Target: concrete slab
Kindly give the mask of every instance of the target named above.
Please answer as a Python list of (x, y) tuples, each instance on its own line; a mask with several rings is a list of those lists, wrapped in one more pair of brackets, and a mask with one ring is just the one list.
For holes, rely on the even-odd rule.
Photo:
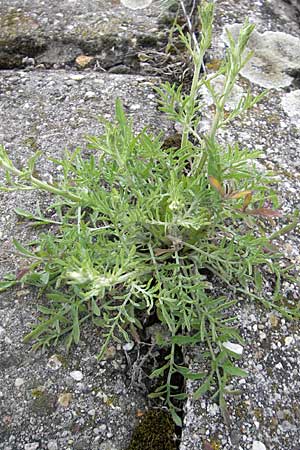
[[(230, 313), (238, 318), (235, 323), (245, 341), (243, 357), (237, 365), (250, 373), (246, 379), (237, 379), (230, 382), (230, 387), (240, 391), (239, 395), (227, 396), (228, 408), (231, 419), (231, 426), (225, 425), (218, 405), (209, 401), (209, 396), (205, 396), (197, 402), (193, 400), (192, 393), (198, 385), (194, 382), (187, 382), (187, 388), (190, 397), (185, 406), (184, 426), (180, 450), (205, 450), (220, 449), (224, 450), (297, 449), (300, 441), (299, 426), (299, 402), (298, 395), (300, 384), (300, 340), (299, 323), (286, 320), (275, 313), (266, 310), (248, 298), (238, 297), (238, 303)], [(245, 147), (262, 150), (263, 155), (260, 161), (263, 170), (273, 170), (279, 178), (278, 188), (283, 214), (287, 215), (300, 207), (298, 192), (300, 188), (300, 130), (299, 123), (284, 112), (281, 100), (297, 93), (297, 82), (295, 78), (289, 89), (272, 89), (267, 97), (250, 112), (241, 119), (234, 122), (220, 133), (219, 138), (222, 144), (238, 142), (241, 148)], [(212, 59), (221, 57), (225, 48), (220, 36), (226, 24), (241, 23), (249, 15), (251, 21), (257, 25), (257, 31), (261, 33), (267, 31), (284, 31), (296, 37), (300, 36), (299, 22), (295, 11), (292, 22), (289, 8), (288, 15), (278, 15), (279, 2), (222, 1), (216, 3), (217, 11), (215, 23), (216, 34), (214, 40), (214, 48), (210, 55)], [(299, 277), (300, 257), (300, 237), (299, 228), (279, 241), (285, 257), (284, 264), (295, 263), (295, 275)], [(300, 298), (299, 284), (286, 281), (283, 284), (284, 297), (296, 305)], [(187, 352), (186, 359), (192, 371), (204, 371), (199, 352), (196, 348)], [(246, 92), (250, 83), (246, 78), (241, 77), (238, 86)], [(263, 89), (251, 82), (251, 89), (258, 94)], [(226, 289), (219, 292), (226, 296)], [(276, 10), (272, 7), (276, 2)]]
[(52, 1), (2, 0), (0, 7), (0, 68), (5, 69), (39, 66), (50, 68), (59, 68), (74, 67), (76, 58), (81, 55), (93, 57), (89, 66), (96, 67), (101, 71), (108, 70), (121, 73), (138, 72), (149, 66), (150, 54), (154, 52), (156, 59), (162, 57), (160, 50), (165, 46), (168, 34), (168, 27), (175, 16), (171, 13), (161, 14), (160, 6), (156, 3), (151, 4), (147, 9), (133, 11), (125, 7), (117, 0), (96, 0), (86, 1), (80, 0)]
[[(23, 338), (38, 315), (36, 291), (27, 289), (15, 289), (0, 294), (0, 450), (39, 449), (72, 449), (119, 450), (127, 447), (139, 411), (144, 411), (147, 404), (146, 394), (142, 386), (131, 388), (131, 373), (125, 353), (120, 345), (111, 345), (109, 358), (100, 364), (96, 358), (102, 341), (97, 330), (90, 326), (84, 328), (81, 345), (67, 355), (62, 345), (45, 353), (30, 353), (30, 346), (22, 344)], [(108, 75), (91, 72), (78, 76), (77, 72), (60, 71), (16, 72), (6, 71), (1, 72), (0, 121), (0, 139), (15, 162), (22, 165), (38, 148), (44, 153), (37, 169), (42, 177), (48, 179), (53, 175), (53, 167), (46, 157), (61, 157), (66, 147), (71, 151), (79, 145), (86, 149), (85, 135), (100, 133), (99, 115), (113, 120), (116, 97), (122, 100), (129, 117), (134, 118), (136, 131), (149, 125), (154, 132), (166, 130), (170, 127), (157, 111), (152, 85), (158, 81), (150, 77)], [(13, 237), (23, 242), (34, 239), (37, 232), (20, 223), (13, 210), (17, 206), (34, 211), (38, 201), (42, 207), (50, 201), (47, 196), (31, 192), (0, 193), (0, 278), (9, 271), (15, 272), (24, 265), (24, 260), (15, 254), (12, 244)], [(138, 350), (134, 347), (132, 355)]]

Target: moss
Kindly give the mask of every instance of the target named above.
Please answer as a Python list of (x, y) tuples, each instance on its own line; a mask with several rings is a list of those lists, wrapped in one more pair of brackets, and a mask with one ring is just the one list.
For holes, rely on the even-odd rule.
[(39, 150), (38, 149), (38, 147), (37, 142), (35, 137), (31, 136), (29, 136), (29, 137), (23, 140), (24, 145), (25, 145), (35, 151)]
[(176, 450), (175, 435), (175, 426), (169, 414), (161, 410), (151, 410), (143, 416), (142, 420), (135, 430), (134, 430), (131, 442), (127, 450)]
[(220, 442), (215, 440), (214, 440), (210, 442), (210, 444), (213, 450), (220, 450), (221, 446)]
[(174, 133), (166, 138), (163, 143), (162, 147), (163, 149), (167, 149), (171, 148), (178, 149), (180, 148), (181, 144), (182, 135), (179, 133)]
[(218, 71), (220, 69), (222, 62), (222, 60), (218, 59), (212, 59), (211, 61), (206, 64), (207, 69), (208, 69), (212, 71)]
[(52, 394), (46, 392), (43, 387), (38, 387), (34, 389), (33, 388), (31, 392), (33, 399), (33, 401), (31, 407), (32, 412), (36, 415), (41, 416), (45, 416), (51, 414), (55, 411), (56, 407), (56, 396)]
[(145, 47), (155, 47), (157, 44), (157, 36), (156, 36), (149, 34), (146, 34), (138, 36), (137, 40), (137, 44), (140, 46)]
[(36, 22), (29, 16), (20, 11), (16, 10), (12, 10), (6, 14), (3, 14), (0, 19), (0, 36), (6, 39), (32, 32), (37, 26)]
[(256, 418), (258, 422), (263, 423), (264, 421), (264, 416), (262, 408), (255, 408), (253, 411), (253, 413)]

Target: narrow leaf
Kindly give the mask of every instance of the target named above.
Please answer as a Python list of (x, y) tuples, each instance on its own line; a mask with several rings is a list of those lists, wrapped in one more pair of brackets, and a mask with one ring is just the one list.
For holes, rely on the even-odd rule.
[(165, 370), (169, 367), (169, 363), (166, 364), (159, 368), (155, 370), (151, 373), (149, 378), (152, 379), (159, 376), (163, 374)]
[(212, 377), (210, 375), (206, 380), (195, 392), (193, 396), (195, 400), (199, 399), (203, 394), (209, 390), (212, 381)]
[(92, 311), (94, 315), (99, 316), (100, 316), (101, 313), (99, 308), (95, 300), (93, 298), (91, 302), (92, 307)]
[(31, 252), (20, 244), (16, 239), (13, 239), (13, 243), (15, 247), (18, 251), (20, 253), (25, 256), (37, 259), (41, 259), (35, 255), (35, 254)]
[(244, 191), (236, 192), (238, 191), (236, 191), (229, 194), (227, 198), (234, 199), (247, 198), (245, 197), (250, 196), (251, 199), (252, 193), (252, 191), (248, 190)]
[(17, 281), (13, 280), (11, 281), (1, 281), (0, 284), (0, 292), (2, 292), (11, 287), (17, 284)]
[(273, 210), (268, 208), (258, 208), (256, 209), (244, 211), (248, 214), (255, 216), (260, 216), (270, 218), (277, 217), (281, 217), (282, 215), (282, 213), (281, 212), (277, 210)]
[(252, 194), (250, 191), (250, 193), (246, 195), (243, 203), (242, 211), (244, 212), (246, 210), (252, 199)]
[(209, 181), (211, 185), (214, 189), (218, 191), (221, 196), (224, 197), (225, 193), (224, 194), (224, 190), (221, 184), (216, 178), (212, 176), (208, 176)]
[(226, 373), (233, 376), (243, 377), (247, 377), (248, 375), (248, 373), (244, 370), (241, 369), (237, 367), (232, 365), (226, 364), (227, 365), (223, 365), (223, 368)]
[(177, 426), (182, 427), (182, 421), (178, 414), (176, 413), (175, 409), (172, 408), (170, 412), (171, 412), (171, 416), (173, 420)]

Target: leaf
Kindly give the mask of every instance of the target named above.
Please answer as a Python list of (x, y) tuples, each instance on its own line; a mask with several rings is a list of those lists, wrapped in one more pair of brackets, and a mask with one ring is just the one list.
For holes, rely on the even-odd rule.
[(25, 256), (37, 259), (41, 259), (35, 255), (35, 254), (31, 252), (20, 244), (16, 239), (13, 239), (13, 243), (15, 247), (18, 251), (20, 253)]
[(30, 219), (31, 219), (35, 216), (29, 212), (20, 208), (15, 208), (14, 211), (18, 216), (24, 217)]
[(254, 275), (255, 285), (258, 292), (261, 292), (262, 290), (263, 278), (259, 269), (255, 269)]
[(72, 330), (72, 334), (75, 344), (78, 344), (80, 340), (80, 330), (78, 314), (78, 308), (76, 305), (72, 307), (72, 313), (73, 323)]
[(243, 377), (247, 377), (248, 375), (248, 373), (246, 371), (239, 368), (235, 366), (227, 364), (224, 364), (223, 366), (223, 370), (228, 374), (234, 376)]
[(35, 221), (30, 223), (31, 225), (35, 225), (54, 224), (60, 224), (60, 222), (55, 221), (42, 216), (39, 210), (38, 213), (41, 215), (35, 215), (27, 211), (20, 208), (15, 208), (14, 211), (18, 216), (23, 217), (30, 220), (31, 221)]
[(94, 315), (99, 316), (101, 315), (100, 309), (97, 304), (95, 300), (93, 298), (91, 302), (92, 307), (92, 311)]
[(212, 176), (208, 176), (209, 181), (211, 185), (214, 189), (218, 191), (221, 196), (224, 197), (225, 193), (224, 194), (224, 190), (221, 184), (216, 178)]
[(125, 126), (127, 123), (126, 117), (123, 106), (122, 107), (122, 103), (120, 99), (121, 98), (117, 98), (116, 103), (116, 118), (118, 122), (121, 126)]
[(166, 364), (155, 370), (150, 374), (149, 378), (152, 379), (159, 376), (163, 374), (165, 370), (169, 367), (169, 363)]
[(181, 336), (176, 336), (172, 337), (171, 342), (175, 344), (182, 345), (187, 345), (192, 344), (200, 340), (200, 338), (196, 339), (195, 338), (194, 336), (185, 336), (179, 335)]
[(209, 390), (212, 380), (212, 376), (209, 376), (203, 384), (194, 392), (193, 397), (196, 400), (200, 398), (203, 394)]
[(153, 392), (149, 394), (148, 393), (148, 398), (152, 399), (157, 398), (163, 397), (166, 392), (166, 390), (164, 391), (157, 392)]
[(246, 195), (243, 203), (242, 211), (245, 212), (245, 211), (250, 203), (252, 199), (252, 192), (250, 192), (250, 193)]
[(174, 247), (170, 247), (172, 248), (162, 249), (164, 248), (158, 248), (154, 249), (154, 254), (155, 256), (159, 256), (166, 253), (171, 253), (175, 251)]
[(255, 216), (260, 216), (268, 218), (278, 217), (282, 217), (282, 213), (281, 212), (277, 210), (273, 210), (268, 208), (258, 208), (256, 209), (243, 211), (246, 212), (248, 214)]
[(197, 380), (204, 378), (207, 375), (204, 373), (194, 373), (190, 371), (187, 367), (176, 366), (176, 371), (185, 377), (186, 379)]
[(0, 284), (0, 292), (2, 292), (11, 287), (17, 284), (17, 281), (15, 280), (11, 280), (13, 281), (1, 281)]
[(182, 420), (176, 412), (175, 409), (172, 408), (170, 412), (171, 412), (171, 416), (173, 420), (177, 426), (182, 427)]
[(178, 394), (172, 395), (172, 398), (178, 400), (186, 400), (188, 398), (188, 394), (184, 393), (182, 393)]
[(49, 282), (50, 274), (47, 272), (40, 272), (42, 273), (37, 272), (33, 272), (26, 275), (24, 280), (26, 284), (33, 285), (33, 286), (42, 287), (47, 286), (47, 285)]
[(231, 193), (227, 196), (225, 196), (226, 198), (231, 199), (238, 199), (243, 198), (248, 196), (249, 198), (249, 195), (251, 200), (252, 195), (252, 191), (248, 190), (245, 191), (236, 191)]

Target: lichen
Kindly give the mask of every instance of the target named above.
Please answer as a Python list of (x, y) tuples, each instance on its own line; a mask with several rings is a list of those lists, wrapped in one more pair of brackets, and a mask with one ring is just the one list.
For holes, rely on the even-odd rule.
[(140, 423), (134, 431), (130, 444), (127, 450), (176, 450), (176, 443), (175, 426), (171, 418), (167, 412), (160, 410), (149, 410), (143, 417)]

